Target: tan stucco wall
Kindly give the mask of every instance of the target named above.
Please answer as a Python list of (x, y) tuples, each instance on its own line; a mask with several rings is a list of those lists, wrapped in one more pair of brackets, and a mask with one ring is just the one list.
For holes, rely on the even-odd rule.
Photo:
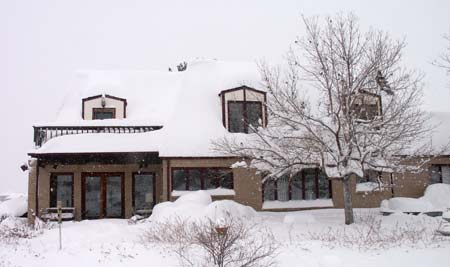
[[(132, 204), (132, 174), (139, 171), (144, 172), (151, 172), (155, 173), (156, 202), (161, 202), (162, 186), (162, 165), (158, 164), (148, 166), (140, 169), (138, 164), (116, 165), (109, 165), (87, 164), (85, 165), (57, 165), (57, 169), (51, 165), (47, 165), (39, 168), (39, 209), (40, 215), (50, 204), (50, 178), (52, 173), (74, 173), (74, 198), (75, 216), (76, 220), (81, 220), (82, 196), (82, 188), (81, 175), (85, 172), (101, 172), (124, 173), (124, 198), (125, 218), (129, 218), (133, 215)], [(33, 211), (35, 208), (35, 191), (36, 169), (32, 168), (29, 173), (29, 211)], [(29, 219), (32, 223), (32, 213), (29, 212)]]
[[(115, 108), (115, 111), (116, 119), (123, 119), (124, 117), (124, 102), (116, 99), (108, 98), (110, 97), (105, 97), (105, 104), (106, 102), (105, 108)], [(84, 102), (84, 119), (87, 120), (92, 120), (93, 112), (93, 108), (102, 108), (102, 106), (101, 102), (102, 98), (98, 98), (92, 99)]]
[[(352, 200), (354, 208), (372, 208), (379, 207), (382, 200), (392, 198), (391, 190), (385, 187), (382, 191), (360, 192), (356, 192), (356, 176), (352, 176), (350, 182), (350, 186), (352, 193)], [(332, 180), (332, 195), (333, 203), (335, 208), (344, 208), (343, 199), (343, 190), (342, 181), (338, 180)], [(383, 182), (389, 184), (390, 178), (390, 174), (386, 173), (382, 177)]]

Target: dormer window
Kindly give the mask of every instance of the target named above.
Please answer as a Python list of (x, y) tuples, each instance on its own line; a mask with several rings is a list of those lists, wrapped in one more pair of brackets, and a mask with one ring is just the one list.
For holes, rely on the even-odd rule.
[(126, 118), (126, 111), (127, 103), (126, 99), (121, 98), (109, 95), (98, 95), (82, 99), (82, 118), (86, 120), (92, 120), (115, 119), (122, 119)]
[(253, 132), (251, 130), (261, 126), (263, 109), (262, 107), (262, 103), (257, 101), (228, 101), (228, 109), (229, 131), (235, 133), (239, 132), (244, 133)]
[(221, 97), (222, 107), (222, 113), (223, 125), (227, 128), (229, 132), (236, 133), (249, 133), (254, 131), (258, 127), (267, 125), (267, 114), (265, 106), (266, 98), (266, 92), (255, 89), (245, 86), (235, 88), (222, 91), (219, 95)]
[(114, 108), (93, 108), (93, 120), (111, 119), (115, 119), (116, 109)]
[(381, 118), (382, 114), (381, 101), (381, 96), (379, 95), (367, 92), (361, 92), (354, 96), (356, 97), (353, 100), (351, 111), (355, 116), (358, 120), (365, 121), (370, 121), (379, 118)]

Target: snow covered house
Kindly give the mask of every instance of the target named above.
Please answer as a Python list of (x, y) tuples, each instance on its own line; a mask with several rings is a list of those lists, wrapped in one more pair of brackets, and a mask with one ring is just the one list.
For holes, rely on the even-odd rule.
[[(214, 60), (189, 63), (186, 71), (179, 72), (143, 71), (80, 71), (75, 75), (68, 94), (54, 121), (34, 124), (34, 135), (35, 149), (29, 153), (30, 157), (28, 215), (31, 222), (35, 215), (42, 216), (52, 211), (59, 200), (65, 208), (72, 210), (76, 220), (114, 217), (127, 219), (135, 214), (149, 214), (156, 203), (175, 199), (186, 192), (196, 190), (206, 190), (216, 199), (231, 199), (259, 210), (279, 210), (332, 207), (342, 207), (342, 188), (339, 182), (330, 180), (324, 173), (317, 169), (304, 169), (290, 181), (281, 180), (263, 185), (256, 170), (237, 166), (238, 158), (231, 157), (214, 150), (211, 142), (228, 135), (243, 137), (250, 131), (248, 124), (264, 126), (269, 119), (265, 107), (266, 93), (262, 87), (257, 66), (252, 63), (227, 63)], [(414, 196), (423, 193), (425, 185), (433, 181), (449, 182), (450, 162), (448, 157), (435, 166), (436, 175), (422, 174), (406, 174), (396, 175), (372, 173), (366, 179), (354, 179), (354, 207), (369, 207), (378, 206), (381, 200), (394, 196)], [(396, 186), (388, 190), (379, 190), (372, 185), (379, 177)], [(411, 175), (419, 178), (412, 183)]]

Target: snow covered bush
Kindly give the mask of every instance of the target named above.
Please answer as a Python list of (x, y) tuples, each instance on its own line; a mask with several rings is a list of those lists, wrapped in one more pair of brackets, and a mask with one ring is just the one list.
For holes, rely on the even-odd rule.
[(155, 206), (152, 215), (145, 221), (149, 226), (144, 236), (144, 242), (148, 244), (161, 245), (167, 248), (179, 257), (182, 266), (215, 266), (219, 267), (226, 266), (273, 266), (273, 259), (277, 246), (271, 231), (256, 224), (253, 219), (258, 214), (252, 208), (235, 202), (231, 200), (212, 201), (210, 195), (204, 191), (197, 191), (182, 196), (173, 202), (164, 202)]
[(28, 239), (32, 238), (36, 236), (42, 232), (42, 230), (36, 230), (35, 228), (31, 227), (27, 224), (26, 220), (20, 219), (13, 217), (7, 217), (0, 222), (0, 243), (7, 244), (12, 244), (16, 243), (21, 239)]
[(360, 215), (355, 224), (348, 226), (329, 227), (325, 230), (309, 231), (303, 238), (307, 240), (320, 241), (323, 245), (331, 248), (340, 247), (344, 247), (361, 250), (360, 251), (389, 249), (395, 247), (399, 247), (422, 248), (438, 246), (442, 242), (449, 241), (444, 238), (436, 234), (436, 230), (440, 228), (440, 223), (439, 219), (426, 216), (417, 216), (401, 214), (384, 217), (374, 214), (368, 214), (364, 215)]
[(180, 218), (152, 224), (144, 236), (144, 242), (151, 244), (158, 244), (163, 246), (178, 256), (182, 266), (210, 266), (223, 267), (228, 266), (232, 267), (273, 266), (278, 246), (273, 235), (269, 229), (260, 227), (254, 223), (249, 223), (229, 215), (217, 221), (210, 219), (194, 221), (180, 219)]

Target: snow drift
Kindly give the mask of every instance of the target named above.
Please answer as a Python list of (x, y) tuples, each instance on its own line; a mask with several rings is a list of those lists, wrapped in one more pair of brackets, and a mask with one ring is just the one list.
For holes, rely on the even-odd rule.
[(427, 187), (424, 193), (424, 196), (420, 198), (410, 198), (400, 197), (392, 198), (388, 200), (383, 200), (380, 207), (382, 212), (424, 212), (441, 211), (445, 211), (450, 208), (450, 185), (446, 184), (432, 184)]
[(17, 194), (6, 195), (6, 200), (0, 203), (0, 216), (11, 216), (18, 217), (22, 216), (26, 214), (28, 205), (27, 200), (27, 195)]
[(185, 220), (202, 220), (209, 219), (216, 221), (231, 216), (237, 219), (249, 219), (256, 216), (256, 211), (250, 207), (237, 203), (231, 200), (221, 200), (212, 202), (211, 195), (204, 191), (196, 191), (183, 195), (173, 202), (164, 202), (156, 205), (153, 210), (152, 215), (146, 220), (152, 222), (158, 222), (173, 221), (178, 219)]

